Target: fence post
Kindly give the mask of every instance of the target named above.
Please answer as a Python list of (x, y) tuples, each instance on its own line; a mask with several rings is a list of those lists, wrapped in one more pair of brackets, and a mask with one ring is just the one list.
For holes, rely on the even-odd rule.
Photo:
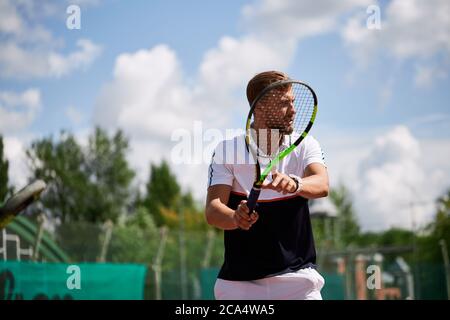
[(41, 212), (37, 218), (38, 224), (38, 232), (35, 241), (34, 246), (32, 259), (33, 261), (37, 261), (41, 242), (43, 233), (43, 229), (45, 221), (45, 214)]
[(449, 273), (450, 271), (450, 267), (447, 245), (444, 239), (440, 239), (439, 243), (441, 247), (444, 263), (445, 270), (445, 274), (447, 287), (447, 295), (449, 301), (450, 299), (450, 277)]
[(209, 229), (207, 233), (207, 245), (205, 250), (205, 254), (202, 263), (202, 267), (205, 268), (209, 267), (212, 253), (214, 241), (215, 239), (215, 232), (213, 229)]
[(101, 251), (100, 255), (98, 259), (99, 262), (105, 262), (107, 252), (111, 238), (112, 233), (113, 225), (112, 221), (108, 220), (107, 220), (104, 225), (105, 231), (105, 238), (103, 242)]
[(165, 248), (165, 244), (167, 239), (168, 231), (168, 227), (164, 226), (160, 228), (160, 230), (161, 240), (158, 249), (157, 254), (153, 262), (152, 266), (151, 266), (154, 272), (155, 278), (155, 294), (156, 300), (160, 300), (162, 299), (161, 290), (161, 266)]

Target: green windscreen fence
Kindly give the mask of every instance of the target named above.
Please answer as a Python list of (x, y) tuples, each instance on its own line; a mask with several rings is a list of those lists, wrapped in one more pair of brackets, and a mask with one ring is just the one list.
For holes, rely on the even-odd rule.
[(146, 265), (135, 264), (87, 263), (74, 264), (52, 263), (43, 263), (8, 261), (0, 262), (0, 299), (4, 300), (21, 299), (27, 300), (36, 299), (79, 299), (84, 300), (99, 299), (103, 300), (130, 299), (136, 300), (144, 298), (144, 291), (146, 272)]

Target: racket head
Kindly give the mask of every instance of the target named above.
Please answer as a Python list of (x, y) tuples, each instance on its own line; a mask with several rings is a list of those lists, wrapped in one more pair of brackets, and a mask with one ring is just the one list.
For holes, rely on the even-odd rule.
[[(260, 186), (268, 174), (278, 162), (293, 150), (307, 135), (311, 129), (316, 117), (318, 105), (317, 95), (309, 85), (300, 81), (288, 79), (275, 82), (266, 87), (254, 100), (251, 105), (247, 118), (246, 127), (246, 136), (245, 138), (247, 150), (252, 154), (256, 164), (256, 173), (255, 186)], [(270, 162), (266, 168), (261, 174), (260, 170), (259, 159), (261, 157), (268, 158)], [(288, 146), (286, 149), (278, 148), (280, 139), (283, 139), (283, 145)]]
[(13, 218), (26, 208), (32, 203), (38, 199), (40, 195), (46, 188), (46, 183), (42, 180), (37, 180), (25, 187), (19, 191), (6, 201), (6, 202), (0, 209), (0, 229), (4, 228)]

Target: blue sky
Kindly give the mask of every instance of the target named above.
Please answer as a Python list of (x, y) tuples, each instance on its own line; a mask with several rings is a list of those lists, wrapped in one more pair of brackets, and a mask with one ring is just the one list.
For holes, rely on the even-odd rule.
[[(430, 201), (428, 206), (419, 209), (421, 222), (429, 221), (433, 210), (432, 200), (449, 187), (450, 167), (446, 160), (450, 155), (450, 29), (449, 4), (445, 1), (384, 1), (352, 0), (336, 2), (325, 0), (311, 2), (287, 0), (281, 1), (264, 0), (220, 2), (202, 1), (106, 1), (96, 0), (60, 1), (0, 0), (0, 132), (5, 138), (7, 155), (13, 164), (10, 174), (12, 182), (19, 185), (27, 180), (23, 152), (33, 139), (51, 134), (55, 135), (62, 129), (72, 130), (82, 142), (96, 123), (109, 129), (122, 128), (131, 139), (130, 163), (140, 172), (136, 184), (147, 180), (149, 162), (168, 158), (175, 143), (170, 135), (177, 129), (192, 131), (195, 121), (202, 121), (205, 129), (243, 128), (246, 111), (245, 84), (256, 72), (268, 69), (280, 69), (313, 85), (319, 97), (319, 115), (312, 133), (321, 143), (326, 154), (332, 184), (345, 183), (355, 195), (358, 214), (365, 228), (372, 229), (409, 225), (409, 213), (402, 209), (402, 203), (411, 200), (411, 185), (417, 186), (420, 197)], [(193, 190), (198, 199), (203, 199), (206, 184), (197, 183), (202, 179), (206, 181), (206, 163), (196, 164), (172, 165), (184, 187)], [(81, 11), (81, 30), (68, 30), (66, 7), (76, 3)], [(370, 15), (366, 11), (369, 5), (379, 5), (381, 29), (369, 29), (365, 23)], [(162, 129), (160, 122), (167, 117), (174, 120)], [(392, 219), (392, 210), (401, 212)], [(167, 97), (161, 97), (161, 92), (171, 92)]]

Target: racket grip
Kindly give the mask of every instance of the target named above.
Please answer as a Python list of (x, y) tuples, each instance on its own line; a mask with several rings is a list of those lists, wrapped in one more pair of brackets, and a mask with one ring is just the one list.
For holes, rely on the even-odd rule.
[(252, 213), (255, 207), (261, 191), (261, 188), (253, 187), (248, 197), (247, 204), (248, 209), (249, 207), (249, 212)]

